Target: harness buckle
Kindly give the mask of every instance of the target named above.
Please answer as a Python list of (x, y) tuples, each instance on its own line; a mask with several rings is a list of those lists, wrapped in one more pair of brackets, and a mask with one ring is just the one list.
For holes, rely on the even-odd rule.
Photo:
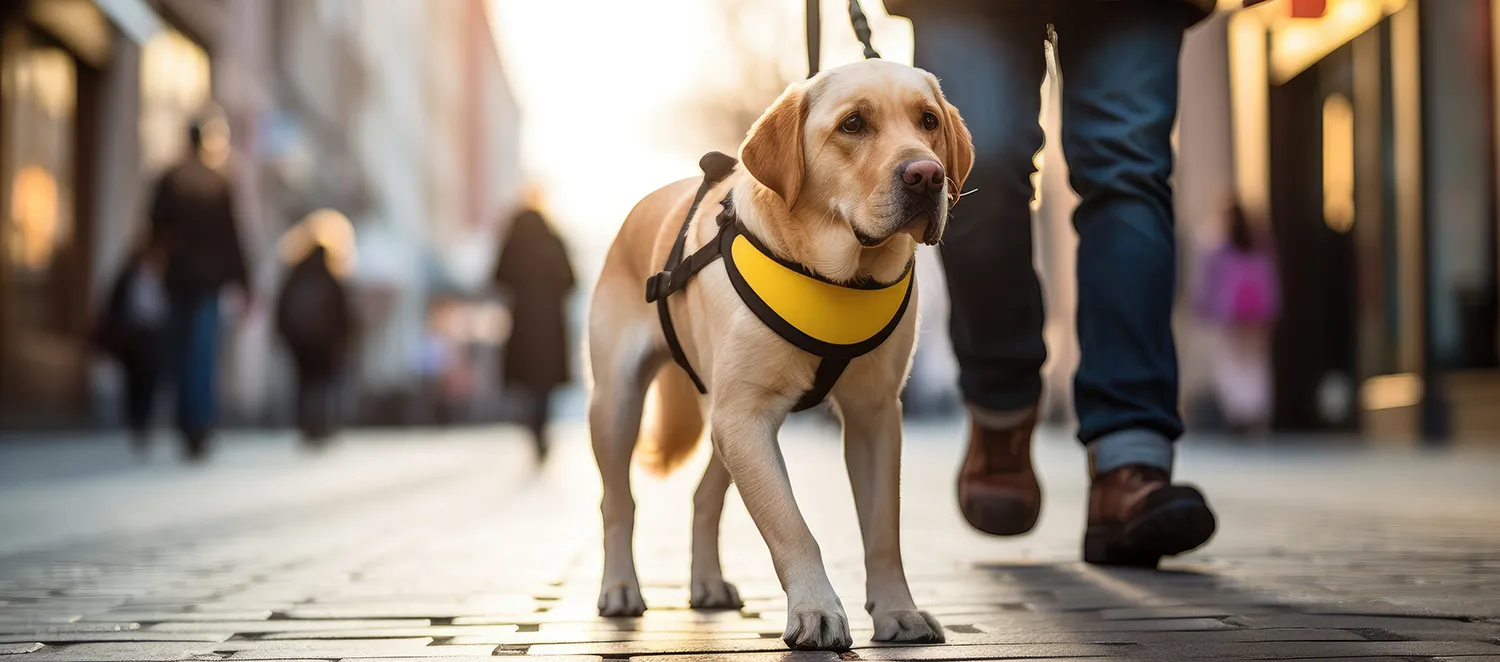
[(654, 303), (659, 300), (665, 298), (670, 292), (667, 286), (670, 276), (670, 272), (663, 271), (650, 276), (646, 281), (646, 303)]

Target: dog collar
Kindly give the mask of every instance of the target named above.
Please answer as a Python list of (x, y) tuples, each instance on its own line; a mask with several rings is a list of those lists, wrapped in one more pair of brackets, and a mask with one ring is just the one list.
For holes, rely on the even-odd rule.
[(781, 258), (750, 233), (736, 215), (731, 192), (725, 194), (717, 220), (719, 234), (693, 254), (684, 256), (686, 239), (691, 221), (708, 189), (728, 176), (737, 162), (727, 156), (713, 151), (699, 162), (706, 174), (662, 271), (647, 279), (646, 300), (657, 304), (665, 338), (674, 360), (686, 371), (701, 394), (708, 391), (684, 354), (672, 323), (666, 298), (683, 289), (696, 273), (721, 258), (737, 294), (762, 323), (791, 345), (821, 358), (812, 389), (801, 397), (792, 411), (808, 409), (824, 400), (850, 361), (879, 347), (894, 331), (905, 314), (914, 284), (914, 258), (899, 278), (891, 283), (837, 283), (822, 276), (806, 266)]

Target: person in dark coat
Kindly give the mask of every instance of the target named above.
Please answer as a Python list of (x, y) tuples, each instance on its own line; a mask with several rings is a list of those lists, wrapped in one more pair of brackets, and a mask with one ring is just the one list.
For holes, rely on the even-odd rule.
[(297, 424), (309, 444), (320, 447), (331, 435), (335, 426), (335, 384), (348, 363), (355, 327), (354, 316), (345, 287), (329, 266), (327, 248), (318, 245), (290, 270), (278, 295), (276, 318), (276, 329), (293, 356), (297, 374), (296, 412)]
[(196, 124), (190, 130), (191, 155), (162, 175), (155, 188), (150, 217), (153, 244), (161, 245), (166, 254), (165, 285), (171, 306), (167, 363), (176, 381), (176, 420), (184, 439), (186, 455), (195, 460), (205, 455), (207, 438), (216, 420), (216, 384), (220, 324), (219, 297), (227, 286), (238, 290), (247, 303), (251, 298), (243, 249), (236, 224), (233, 189), (227, 178), (203, 160), (203, 128)]
[(168, 301), (162, 284), (166, 257), (161, 247), (148, 244), (131, 254), (110, 289), (107, 301), (96, 326), (94, 340), (97, 347), (118, 362), (124, 376), (126, 420), (132, 433), (133, 445), (137, 452), (144, 452), (148, 446), (151, 421), (162, 363), (169, 312)]
[(503, 245), (494, 277), (495, 283), (508, 294), (512, 319), (512, 332), (505, 349), (503, 371), (506, 388), (518, 392), (528, 404), (524, 423), (532, 433), (539, 455), (544, 456), (549, 448), (546, 432), (552, 390), (570, 381), (569, 342), (564, 305), (575, 284), (575, 276), (563, 242), (540, 213), (531, 208), (518, 213), (511, 222), (508, 236)]

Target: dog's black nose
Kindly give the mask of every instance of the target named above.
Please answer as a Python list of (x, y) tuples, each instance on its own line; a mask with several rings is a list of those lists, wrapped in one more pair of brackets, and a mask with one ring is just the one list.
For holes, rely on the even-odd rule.
[(938, 192), (945, 184), (945, 174), (943, 166), (938, 162), (931, 160), (919, 160), (905, 164), (902, 174), (902, 179), (905, 186), (910, 192), (920, 195), (928, 195)]

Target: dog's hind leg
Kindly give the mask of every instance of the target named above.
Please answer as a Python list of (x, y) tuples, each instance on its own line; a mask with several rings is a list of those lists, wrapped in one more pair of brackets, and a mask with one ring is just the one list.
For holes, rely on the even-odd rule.
[(712, 456), (694, 496), (694, 505), (692, 537), (691, 586), (690, 606), (695, 609), (741, 609), (744, 605), (736, 587), (723, 579), (720, 557), (720, 524), (727, 490), (731, 483), (730, 475), (716, 451)]
[(649, 327), (644, 324), (623, 324), (600, 333), (590, 332), (590, 360), (594, 378), (589, 404), (589, 422), (593, 449), (602, 480), (603, 494), (601, 506), (605, 560), (598, 609), (601, 616), (614, 617), (640, 616), (646, 608), (641, 592), (633, 554), (633, 532), (635, 520), (635, 506), (630, 483), (631, 461), (638, 437), (647, 386), (661, 359), (655, 357)]

